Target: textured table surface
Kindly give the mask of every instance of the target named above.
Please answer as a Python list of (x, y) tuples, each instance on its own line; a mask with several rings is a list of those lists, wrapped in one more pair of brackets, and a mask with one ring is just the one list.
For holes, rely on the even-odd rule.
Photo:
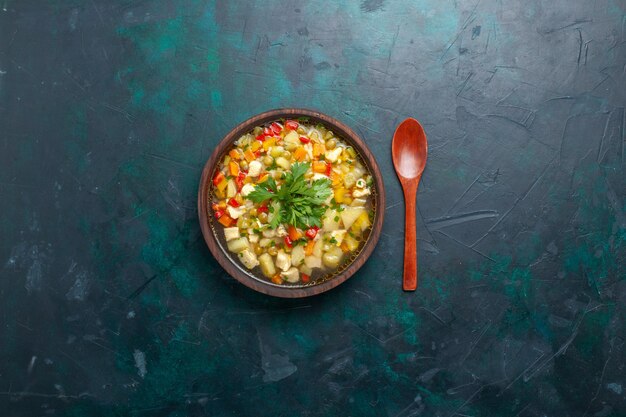
[[(626, 416), (626, 154), (624, 134), (626, 95), (626, 4), (620, 0), (574, 1), (416, 0), (242, 2), (90, 0), (4, 0), (0, 9), (0, 409), (7, 416), (63, 415), (258, 416)], [(289, 105), (318, 109), (352, 126), (370, 146), (384, 172), (387, 200), (385, 229), (373, 257), (353, 279), (322, 297), (288, 301), (255, 294), (226, 275), (206, 248), (197, 224), (196, 193), (201, 168), (220, 138), (237, 123), (261, 111)], [(427, 131), (431, 151), (418, 198), (419, 289), (414, 293), (401, 292), (403, 197), (391, 165), (390, 146), (394, 127), (407, 116), (419, 118)]]

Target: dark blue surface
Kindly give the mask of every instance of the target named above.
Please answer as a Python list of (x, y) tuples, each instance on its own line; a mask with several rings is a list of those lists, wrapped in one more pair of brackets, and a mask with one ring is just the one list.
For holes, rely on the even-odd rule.
[[(59, 415), (356, 416), (625, 416), (626, 186), (624, 125), (626, 98), (626, 5), (620, 0), (535, 2), (471, 1), (230, 2), (180, 1), (18, 1), (0, 2), (0, 411), (7, 416)], [(290, 106), (314, 108), (342, 120), (361, 134), (380, 163), (387, 191), (386, 223), (376, 252), (355, 277), (328, 294), (310, 299), (283, 301), (254, 293), (227, 276), (210, 254), (200, 234), (195, 206), (200, 170), (216, 144), (232, 126), (261, 111)], [(391, 163), (390, 148), (394, 127), (408, 115), (421, 120), (429, 137), (430, 155), (418, 197), (420, 288), (414, 293), (401, 292), (403, 200)]]

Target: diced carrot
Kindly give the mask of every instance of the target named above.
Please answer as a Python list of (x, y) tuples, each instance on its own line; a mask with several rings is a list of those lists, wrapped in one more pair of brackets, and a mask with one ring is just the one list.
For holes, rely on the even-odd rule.
[(282, 284), (283, 281), (279, 274), (275, 274), (271, 279), (272, 282), (276, 284)]
[(247, 162), (251, 162), (252, 160), (256, 159), (256, 158), (253, 152), (249, 149), (247, 149), (244, 153), (244, 158), (245, 158)]
[(342, 242), (340, 246), (341, 250), (345, 253), (351, 252), (346, 242)]
[(324, 154), (325, 152), (325, 144), (315, 143), (313, 145), (313, 157), (317, 157)]
[(262, 173), (258, 178), (257, 184), (258, 182), (259, 184), (266, 180), (269, 176), (270, 175), (266, 172), (264, 173)]
[(266, 152), (271, 146), (274, 146), (276, 142), (276, 138), (274, 137), (268, 137), (263, 143), (263, 148)]
[(291, 225), (288, 228), (288, 234), (292, 241), (295, 241), (301, 238), (302, 237), (302, 233), (295, 227)]
[(306, 244), (305, 249), (305, 255), (308, 256), (312, 255), (313, 254), (313, 250), (315, 245), (315, 241), (313, 240), (311, 240)]
[(236, 176), (239, 174), (240, 170), (239, 164), (236, 162), (231, 161), (230, 163), (229, 161), (229, 169), (230, 173), (232, 176)]
[(237, 149), (233, 149), (229, 152), (229, 157), (230, 155), (231, 159), (238, 160), (242, 157)]
[(294, 158), (298, 161), (303, 161), (305, 158), (307, 154), (306, 149), (305, 151), (304, 147), (300, 146), (301, 147), (296, 148), (293, 154)]
[(223, 214), (217, 221), (225, 227), (230, 227), (234, 220), (228, 215), (227, 214)]
[(251, 144), (250, 148), (252, 152), (256, 152), (262, 146), (263, 142), (256, 140)]
[(325, 173), (327, 168), (326, 163), (323, 161), (313, 161), (312, 166), (312, 167), (313, 172), (321, 173)]

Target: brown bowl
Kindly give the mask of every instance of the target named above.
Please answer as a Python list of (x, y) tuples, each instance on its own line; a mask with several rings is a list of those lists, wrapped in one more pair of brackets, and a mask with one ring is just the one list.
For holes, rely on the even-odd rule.
[[(347, 280), (363, 265), (372, 253), (379, 239), (383, 224), (385, 203), (384, 185), (379, 168), (374, 157), (365, 143), (352, 129), (335, 119), (316, 111), (301, 109), (278, 109), (259, 114), (241, 123), (229, 132), (216, 147), (203, 169), (198, 194), (198, 212), (201, 229), (205, 240), (211, 252), (220, 264), (230, 275), (243, 284), (259, 292), (277, 297), (292, 298), (306, 297), (322, 293), (335, 287)], [(334, 132), (337, 136), (353, 146), (367, 167), (375, 182), (373, 197), (373, 205), (375, 209), (374, 219), (370, 233), (360, 251), (352, 261), (344, 266), (339, 272), (327, 279), (320, 282), (314, 281), (310, 283), (290, 286), (275, 284), (247, 270), (236, 261), (227, 250), (224, 239), (216, 233), (222, 227), (212, 219), (210, 201), (212, 186), (212, 179), (219, 162), (237, 139), (257, 126), (272, 121), (283, 118), (295, 119), (301, 117), (308, 118), (309, 122), (315, 124), (320, 123)]]

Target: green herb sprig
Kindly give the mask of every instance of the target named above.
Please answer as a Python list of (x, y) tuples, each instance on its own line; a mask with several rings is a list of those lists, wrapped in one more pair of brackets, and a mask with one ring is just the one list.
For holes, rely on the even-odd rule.
[(260, 203), (270, 200), (269, 213), (269, 226), (274, 229), (284, 223), (301, 228), (308, 228), (314, 226), (321, 227), (321, 220), (327, 208), (324, 204), (325, 200), (332, 194), (331, 181), (327, 178), (320, 179), (310, 182), (303, 177), (311, 165), (307, 163), (294, 163), (289, 171), (284, 174), (283, 182), (279, 188), (274, 179), (270, 176), (260, 184), (256, 185), (255, 189), (246, 197), (255, 203)]

